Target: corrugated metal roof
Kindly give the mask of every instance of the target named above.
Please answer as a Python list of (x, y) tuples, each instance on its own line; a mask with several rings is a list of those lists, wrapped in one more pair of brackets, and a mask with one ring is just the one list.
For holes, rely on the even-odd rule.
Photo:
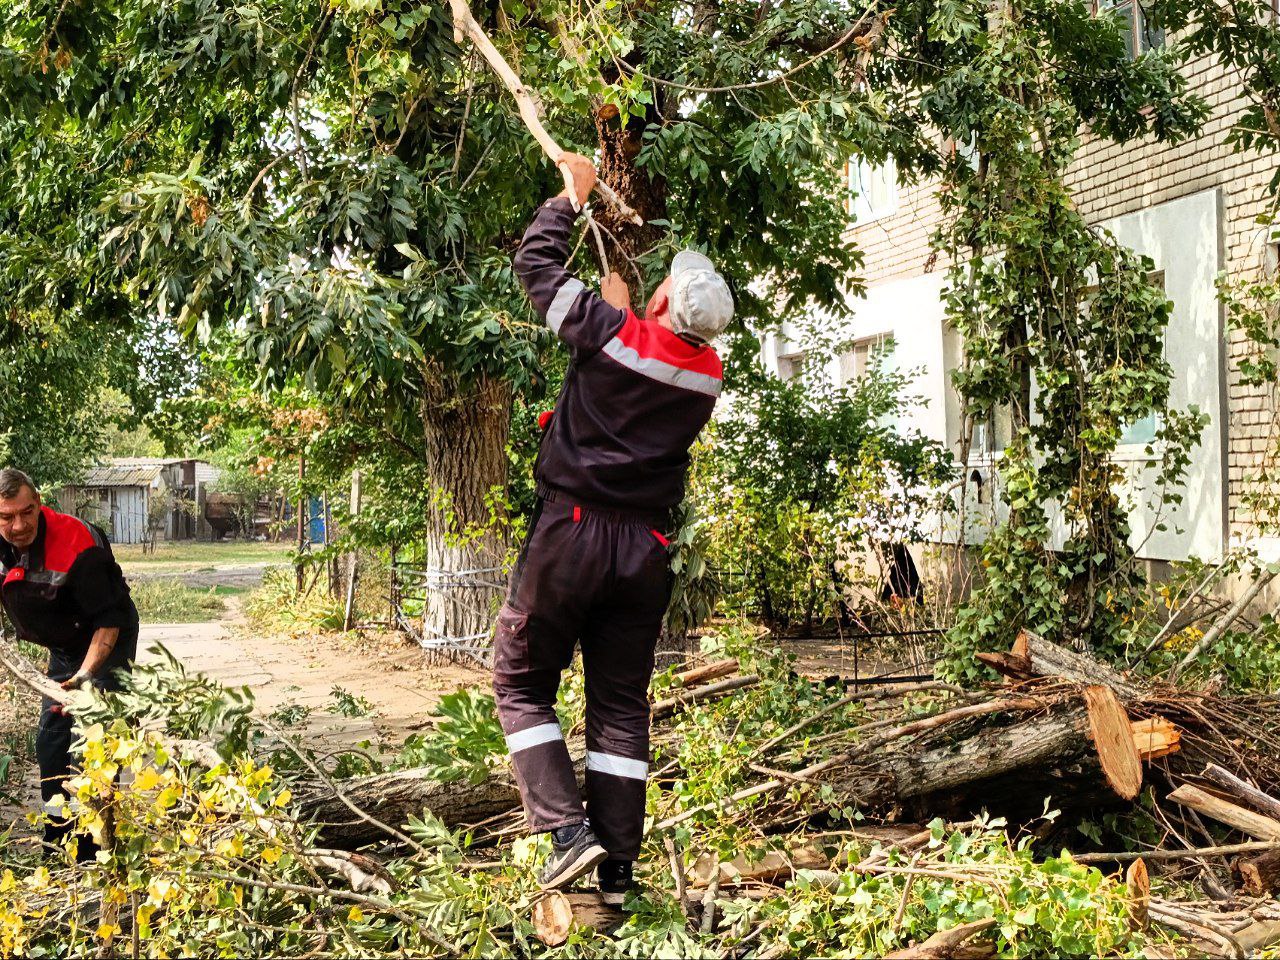
[[(83, 482), (77, 485), (84, 488), (97, 487), (151, 486), (166, 467), (192, 462), (190, 458), (130, 457), (126, 458), (115, 458), (89, 468)], [(216, 478), (218, 471), (203, 461), (195, 460), (195, 464), (205, 466)]]
[(150, 486), (160, 475), (167, 463), (139, 464), (114, 462), (89, 468), (80, 487), (107, 487)]

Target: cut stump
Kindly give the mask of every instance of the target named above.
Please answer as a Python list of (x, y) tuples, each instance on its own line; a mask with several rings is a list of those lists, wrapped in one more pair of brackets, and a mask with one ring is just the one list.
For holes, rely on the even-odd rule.
[(1126, 872), (1126, 884), (1130, 905), (1130, 922), (1134, 929), (1146, 929), (1149, 923), (1150, 897), (1151, 899), (1149, 873), (1144, 860), (1138, 859), (1132, 862)]
[(1090, 731), (1102, 770), (1108, 783), (1117, 795), (1126, 800), (1133, 800), (1138, 796), (1142, 785), (1142, 769), (1129, 718), (1115, 693), (1110, 687), (1102, 685), (1090, 685), (1083, 690), (1088, 710)]
[(1256, 857), (1238, 860), (1235, 867), (1245, 891), (1252, 896), (1263, 897), (1270, 895), (1280, 889), (1280, 850), (1273, 850)]
[(603, 932), (611, 931), (623, 922), (625, 916), (621, 908), (605, 904), (598, 894), (593, 892), (570, 892), (550, 891), (534, 904), (532, 919), (538, 939), (548, 947), (556, 947), (566, 942), (574, 925)]

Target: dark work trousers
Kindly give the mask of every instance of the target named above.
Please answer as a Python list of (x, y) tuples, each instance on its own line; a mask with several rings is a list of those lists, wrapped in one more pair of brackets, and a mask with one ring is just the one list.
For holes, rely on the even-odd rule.
[[(598, 838), (613, 859), (636, 859), (642, 839), (649, 749), (649, 682), (653, 671), (655, 647), (672, 588), (667, 551), (662, 532), (668, 518), (591, 507), (554, 494), (539, 500), (496, 627), (494, 647), (494, 686), (498, 710), (531, 832), (543, 832), (589, 819)], [(569, 666), (577, 644), (581, 645), (585, 679), (587, 759), (585, 811), (573, 767), (554, 708), (562, 671)]]
[[(70, 831), (73, 821), (61, 818), (62, 804), (54, 805), (50, 802), (55, 795), (67, 796), (64, 782), (72, 774), (71, 754), (74, 718), (59, 705), (46, 696), (43, 701), (36, 744), (36, 750), (41, 780), (41, 794), (47, 819), (43, 837), (47, 844), (58, 844)], [(94, 681), (98, 688), (117, 691), (121, 686), (118, 673), (130, 670), (136, 653), (136, 640), (119, 641)], [(74, 675), (83, 661), (83, 652), (71, 656), (61, 650), (51, 650), (48, 676), (59, 683)], [(85, 837), (80, 840), (78, 852), (81, 860), (93, 858), (93, 846)]]

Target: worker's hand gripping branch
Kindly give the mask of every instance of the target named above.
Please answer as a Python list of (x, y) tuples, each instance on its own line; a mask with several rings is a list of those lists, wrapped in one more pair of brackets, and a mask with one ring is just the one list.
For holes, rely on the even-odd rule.
[(565, 178), (566, 186), (559, 196), (568, 197), (575, 202), (575, 210), (585, 205), (597, 183), (598, 177), (593, 163), (588, 158), (573, 152), (565, 151), (560, 154), (557, 164)]

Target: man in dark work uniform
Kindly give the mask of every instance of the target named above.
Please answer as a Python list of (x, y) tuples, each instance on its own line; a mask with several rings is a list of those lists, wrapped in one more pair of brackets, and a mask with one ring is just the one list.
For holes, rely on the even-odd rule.
[[(118, 672), (130, 670), (136, 651), (140, 619), (126, 583), (102, 529), (43, 505), (32, 479), (18, 469), (0, 469), (0, 604), (21, 638), (50, 649), (48, 676), (69, 690), (89, 682), (103, 689), (119, 689)], [(54, 796), (66, 796), (63, 785), (71, 772), (72, 716), (47, 696), (43, 701), (36, 746), (41, 778), (41, 792), (47, 820), (44, 837), (46, 844), (57, 844), (69, 833), (71, 822), (62, 818), (62, 804), (53, 802)], [(79, 859), (92, 857), (92, 845), (83, 837), (78, 844)]]
[[(644, 821), (650, 721), (648, 691), (657, 640), (672, 587), (667, 546), (672, 510), (682, 501), (690, 447), (710, 418), (722, 388), (722, 363), (710, 344), (734, 315), (731, 291), (710, 260), (696, 251), (680, 251), (640, 317), (630, 309), (627, 287), (617, 273), (606, 277), (599, 297), (567, 270), (575, 208), (568, 191), (539, 207), (513, 261), (534, 308), (568, 348), (571, 362), (553, 414), (545, 425), (535, 472), (539, 499), (495, 630), (494, 683), (498, 711), (531, 831), (551, 833), (552, 853), (539, 878), (543, 888), (564, 887), (594, 868), (603, 900), (620, 904), (634, 884), (632, 866), (640, 850)], [(587, 755), (585, 807), (554, 707), (561, 675), (577, 647), (582, 651), (585, 678)], [(570, 172), (579, 208), (590, 193), (597, 174), (588, 159), (569, 153), (560, 159)]]

